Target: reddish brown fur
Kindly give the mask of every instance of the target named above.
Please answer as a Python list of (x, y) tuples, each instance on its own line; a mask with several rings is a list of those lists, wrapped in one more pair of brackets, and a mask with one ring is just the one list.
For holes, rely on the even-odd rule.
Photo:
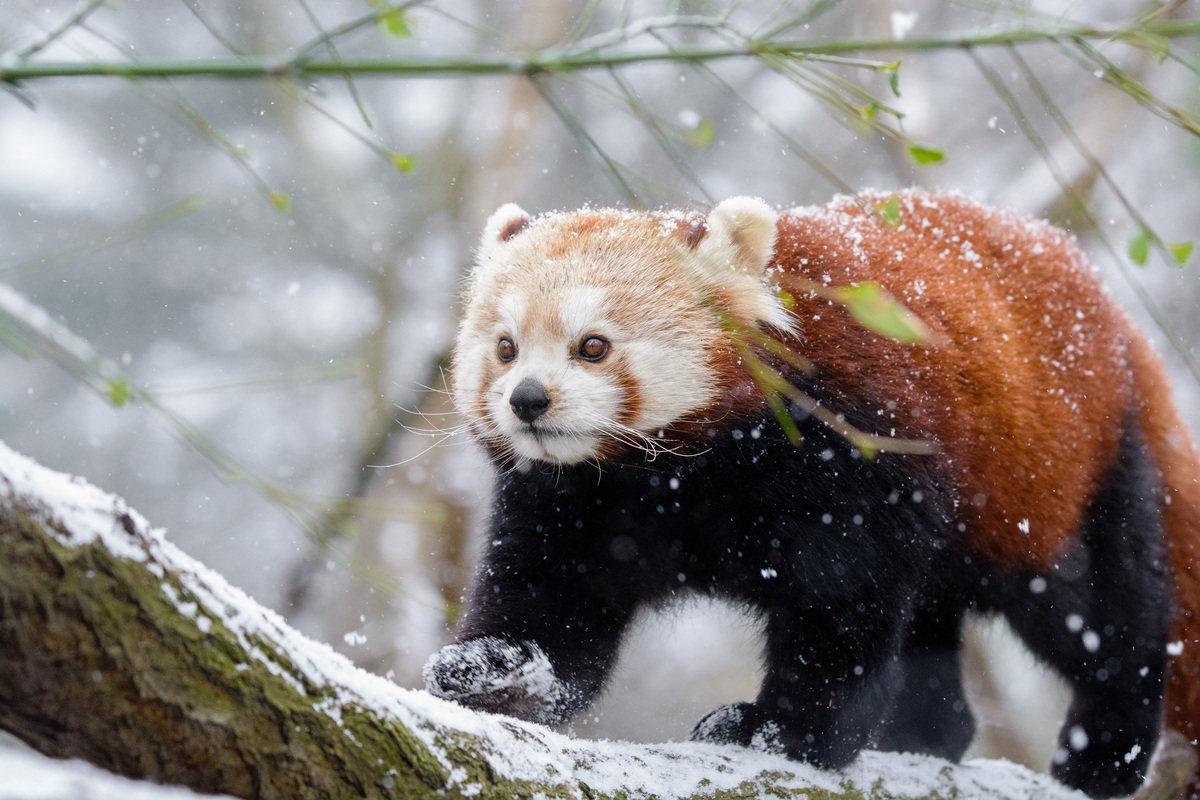
[[(1070, 239), (1042, 225), (1031, 231), (1024, 223), (961, 200), (938, 198), (935, 209), (912, 203), (898, 231), (867, 217), (859, 206), (847, 200), (838, 210), (859, 218), (859, 258), (846, 231), (847, 219), (826, 215), (781, 218), (776, 260), (787, 267), (779, 282), (796, 298), (801, 327), (797, 350), (817, 364), (822, 384), (860, 412), (884, 410), (880, 432), (935, 439), (954, 462), (960, 501), (969, 507), (967, 536), (975, 549), (1001, 563), (1042, 569), (1077, 530), (1083, 506), (1115, 451), (1121, 424), (1133, 398), (1132, 371), (1126, 351), (1134, 330), (1107, 296)], [(835, 286), (875, 280), (918, 315), (936, 334), (935, 346), (909, 346), (869, 333), (838, 305), (811, 294), (799, 279), (822, 282)], [(963, 266), (964, 242), (979, 256), (978, 266)], [(1077, 349), (1074, 364), (1062, 364), (1068, 346)], [(1017, 522), (1031, 519), (1029, 534), (1018, 533)], [(1085, 335), (1072, 333), (1084, 313)], [(1031, 298), (1030, 302), (1009, 302), (1006, 297)]]
[[(930, 462), (954, 498), (966, 551), (992, 565), (1030, 573), (1048, 570), (1080, 531), (1084, 510), (1114, 461), (1127, 424), (1137, 418), (1163, 480), (1162, 510), (1177, 610), (1172, 636), (1184, 649), (1169, 660), (1165, 721), (1195, 743), (1200, 733), (1200, 456), (1172, 403), (1162, 363), (1103, 288), (1071, 237), (1047, 225), (986, 209), (962, 198), (900, 192), (900, 226), (892, 226), (871, 210), (893, 196), (875, 194), (782, 214), (768, 277), (795, 300), (796, 333), (783, 340), (813, 364), (823, 403), (862, 420), (870, 433), (928, 440), (940, 447)], [(663, 341), (699, 343), (704, 369), (719, 377), (713, 399), (672, 424), (667, 444), (706, 446), (709, 429), (765, 416), (764, 398), (711, 305), (723, 305), (731, 315), (747, 284), (728, 281), (716, 264), (696, 261), (710, 231), (708, 219), (698, 214), (637, 215), (601, 210), (538, 219), (516, 218), (498, 233), (506, 243), (527, 227), (549, 226), (543, 237), (514, 239), (526, 266), (558, 263), (562, 269), (490, 276), (485, 297), (498, 297), (525, 280), (528, 330), (562, 334), (554, 300), (565, 281), (602, 284), (616, 316), (631, 329), (673, 330)], [(934, 334), (926, 344), (908, 345), (871, 333), (828, 295), (833, 289), (867, 281), (876, 282), (918, 315)], [(629, 425), (652, 398), (617, 355), (604, 366), (624, 396), (617, 422)], [(487, 415), (482, 394), (503, 367), (486, 362), (475, 417)], [(613, 437), (594, 454), (602, 461), (629, 448)], [(496, 323), (494, 304), (480, 303), (479, 331)], [(685, 274), (687, 264), (716, 268), (699, 275)], [(729, 265), (752, 277), (758, 263)], [(498, 462), (501, 443), (482, 439)]]
[[(1071, 238), (1052, 227), (988, 210), (961, 198), (903, 193), (902, 226), (894, 230), (852, 200), (780, 216), (773, 279), (795, 298), (801, 331), (791, 346), (816, 365), (818, 379), (837, 407), (866, 413), (881, 423), (871, 432), (936, 440), (951, 471), (969, 548), (996, 564), (1044, 570), (1077, 532), (1084, 507), (1114, 457), (1123, 424), (1135, 401), (1155, 462), (1164, 475), (1164, 519), (1178, 607), (1173, 637), (1184, 644), (1182, 656), (1170, 658), (1166, 705), (1166, 722), (1194, 742), (1200, 737), (1200, 477), (1200, 457), (1173, 404), (1161, 362), (1124, 313), (1111, 300)], [(811, 281), (832, 287), (875, 280), (921, 318), (935, 333), (936, 345), (906, 345), (867, 331), (840, 305), (811, 292)], [(718, 363), (746, 413), (763, 403), (736, 362), (726, 356)], [(975, 263), (962, 259), (965, 247), (979, 256)], [(867, 203), (883, 203), (889, 195), (865, 196)], [(1027, 519), (1028, 534), (1017, 527)]]

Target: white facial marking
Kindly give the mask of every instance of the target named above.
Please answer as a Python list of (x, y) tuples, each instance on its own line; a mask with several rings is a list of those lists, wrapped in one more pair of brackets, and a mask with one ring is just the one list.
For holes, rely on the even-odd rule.
[[(537, 291), (535, 297), (525, 296), (530, 287), (518, 283), (496, 300), (498, 336), (511, 335), (518, 353), (501, 371), (486, 393), (487, 414), (499, 434), (520, 457), (559, 463), (574, 463), (594, 456), (603, 439), (607, 422), (619, 414), (623, 392), (598, 365), (579, 360), (576, 355), (581, 337), (597, 333), (613, 340), (613, 327), (603, 315), (608, 296), (601, 288), (568, 285), (555, 292)], [(530, 378), (545, 389), (551, 400), (549, 409), (531, 422), (523, 421), (512, 408), (511, 397), (514, 389)]]
[(571, 337), (577, 339), (588, 333), (599, 332), (604, 329), (611, 329), (612, 325), (605, 316), (608, 303), (607, 294), (603, 289), (593, 286), (570, 286), (563, 289), (559, 300), (558, 313), (561, 329)]
[(507, 293), (497, 301), (497, 320), (498, 328), (496, 332), (496, 340), (503, 334), (511, 336), (521, 329), (525, 318), (525, 304), (524, 299), (519, 293)]

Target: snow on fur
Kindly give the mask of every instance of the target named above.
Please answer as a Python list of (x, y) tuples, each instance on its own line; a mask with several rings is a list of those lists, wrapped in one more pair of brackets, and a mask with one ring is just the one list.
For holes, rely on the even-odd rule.
[[(473, 640), (452, 645), (429, 659), (422, 671), (427, 690), (440, 697), (453, 700), (475, 695), (514, 691), (550, 710), (558, 703), (565, 689), (554, 673), (553, 666), (545, 653), (536, 643), (528, 642), (523, 647), (495, 637), (482, 637)], [(443, 673), (448, 673), (451, 678), (446, 684), (453, 689), (442, 688)]]
[(698, 743), (641, 744), (573, 739), (543, 727), (505, 717), (476, 713), (420, 691), (409, 690), (362, 670), (324, 644), (307, 639), (209, 569), (185, 555), (120, 498), (104, 492), (79, 479), (43, 467), (0, 444), (0, 504), (25, 506), (66, 546), (103, 546), (115, 555), (141, 563), (158, 578), (169, 574), (186, 590), (187, 598), (164, 581), (164, 593), (206, 633), (215, 619), (235, 635), (247, 652), (303, 695), (306, 683), (337, 699), (320, 701), (320, 708), (338, 723), (342, 709), (357, 706), (398, 722), (418, 736), (451, 775), (445, 788), (471, 794), (465, 771), (453, 764), (439, 732), (449, 729), (487, 740), (480, 753), (494, 773), (509, 780), (539, 782), (557, 778), (566, 783), (586, 784), (593, 792), (639, 797), (700, 795), (758, 786), (811, 787), (837, 792), (855, 785), (872, 797), (914, 796), (937, 791), (948, 797), (955, 787), (959, 800), (1038, 797), (1048, 800), (1078, 800), (1083, 797), (1048, 778), (1007, 762), (977, 760), (958, 765), (923, 756), (866, 752), (844, 772), (827, 772), (775, 755), (735, 747)]

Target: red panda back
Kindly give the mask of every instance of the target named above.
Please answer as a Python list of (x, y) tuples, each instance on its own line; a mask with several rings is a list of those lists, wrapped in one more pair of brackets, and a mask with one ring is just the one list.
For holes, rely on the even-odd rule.
[[(935, 439), (957, 480), (958, 521), (969, 550), (1002, 567), (1044, 569), (1077, 533), (1088, 502), (1115, 457), (1122, 429), (1136, 413), (1163, 481), (1162, 511), (1176, 606), (1165, 701), (1166, 723), (1195, 745), (1200, 737), (1200, 457), (1175, 407), (1160, 359), (1107, 293), (1071, 237), (1051, 226), (982, 207), (961, 197), (902, 192), (900, 225), (895, 230), (851, 198), (820, 208), (798, 210), (780, 217), (776, 280), (796, 299), (801, 333), (795, 347), (817, 365), (819, 380), (843, 408), (873, 415), (880, 422), (873, 432)], [(935, 334), (932, 345), (906, 345), (865, 331), (841, 306), (808, 291), (805, 280), (833, 287), (874, 280), (916, 313)], [(862, 195), (868, 209), (887, 202), (892, 194)]]
[[(970, 549), (996, 564), (1043, 570), (1078, 530), (1083, 508), (1111, 462), (1134, 394), (1128, 344), (1137, 334), (1106, 293), (1070, 237), (1052, 226), (985, 209), (961, 197), (901, 192), (901, 224), (895, 230), (848, 198), (821, 209), (804, 209), (781, 216), (777, 253), (778, 282), (797, 299), (800, 333), (797, 349), (816, 364), (821, 385), (846, 408), (879, 420), (874, 432), (936, 440), (955, 480), (958, 520)], [(906, 345), (866, 331), (838, 304), (810, 293), (804, 280), (833, 287), (873, 280), (915, 312), (935, 334), (930, 345)], [(866, 203), (883, 203), (890, 195), (867, 195)]]

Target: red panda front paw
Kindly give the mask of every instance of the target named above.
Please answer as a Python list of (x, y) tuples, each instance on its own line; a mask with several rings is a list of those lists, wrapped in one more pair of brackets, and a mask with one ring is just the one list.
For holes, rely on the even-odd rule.
[(534, 642), (513, 642), (496, 637), (487, 636), (449, 645), (432, 655), (423, 667), (422, 674), (427, 692), (477, 710), (508, 715), (543, 724), (554, 724), (560, 721), (564, 689), (544, 651)]

